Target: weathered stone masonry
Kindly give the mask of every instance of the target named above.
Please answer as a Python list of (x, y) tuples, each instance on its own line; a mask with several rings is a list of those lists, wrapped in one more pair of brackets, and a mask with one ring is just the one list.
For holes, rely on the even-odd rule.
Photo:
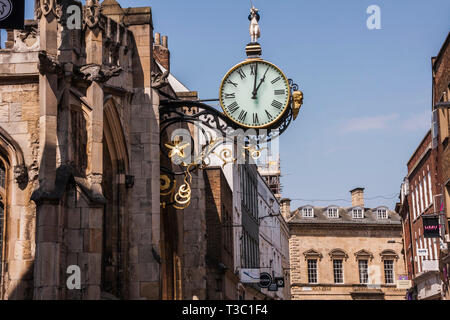
[[(1, 299), (98, 299), (102, 298), (160, 299), (160, 262), (157, 258), (160, 250), (159, 233), (159, 160), (158, 99), (152, 98), (156, 93), (151, 86), (153, 62), (153, 28), (150, 8), (123, 9), (114, 1), (107, 1), (101, 5), (96, 1), (89, 1), (83, 9), (83, 30), (69, 30), (65, 25), (65, 5), (82, 5), (76, 1), (37, 1), (36, 20), (26, 22), (25, 30), (8, 31), (7, 49), (0, 51), (0, 155), (7, 164), (8, 204), (5, 217), (5, 248), (2, 264)], [(68, 265), (78, 265), (81, 269), (82, 290), (68, 290), (66, 286)]]

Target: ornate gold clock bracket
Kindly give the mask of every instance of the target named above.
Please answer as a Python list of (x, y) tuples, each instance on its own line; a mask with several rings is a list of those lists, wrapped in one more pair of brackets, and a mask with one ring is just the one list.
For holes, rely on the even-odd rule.
[[(189, 207), (191, 200), (191, 193), (192, 173), (210, 166), (212, 156), (221, 160), (223, 168), (228, 164), (237, 162), (231, 149), (226, 145), (235, 143), (233, 134), (239, 131), (245, 132), (246, 128), (240, 126), (229, 119), (221, 112), (214, 108), (198, 101), (176, 100), (162, 100), (160, 108), (160, 147), (161, 155), (168, 160), (170, 167), (161, 166), (160, 187), (160, 193), (161, 197), (160, 204), (163, 209), (169, 206), (179, 210)], [(259, 144), (267, 143), (281, 135), (298, 115), (302, 102), (303, 95), (296, 84), (289, 80), (292, 94), (290, 106), (280, 120), (273, 127), (262, 130), (254, 129), (252, 139), (253, 143), (249, 143), (243, 147), (243, 152), (247, 153), (254, 161), (259, 158), (264, 148), (260, 148)], [(186, 128), (194, 126), (198, 128), (197, 132), (203, 136), (206, 142), (200, 146), (196, 146), (194, 141), (198, 141), (198, 138), (190, 136), (190, 141), (184, 141), (177, 135), (170, 137), (170, 133), (175, 129), (179, 129), (181, 125)], [(182, 177), (182, 183), (177, 183), (177, 177), (179, 182)], [(216, 132), (215, 138), (211, 132)], [(201, 150), (193, 152), (196, 148)]]
[[(199, 101), (175, 100), (161, 100), (161, 105), (159, 109), (160, 119), (160, 147), (161, 155), (165, 158), (161, 163), (170, 163), (169, 167), (161, 166), (160, 190), (161, 198), (160, 204), (162, 208), (170, 206), (180, 210), (189, 207), (191, 200), (191, 194), (192, 172), (206, 168), (210, 165), (212, 156), (217, 157), (222, 161), (222, 167), (236, 162), (232, 150), (225, 145), (232, 144), (234, 149), (236, 133), (246, 132), (246, 128), (228, 118), (225, 114), (210, 106)], [(255, 160), (261, 156), (261, 152), (264, 148), (260, 149), (258, 145), (266, 143), (280, 136), (297, 117), (303, 102), (303, 94), (295, 83), (289, 78), (290, 95), (289, 106), (281, 117), (268, 128), (260, 129), (253, 129), (246, 137), (246, 143), (243, 148), (241, 157), (247, 155)], [(254, 59), (260, 59), (262, 51), (261, 46), (257, 41), (260, 36), (259, 20), (260, 16), (257, 9), (252, 6), (249, 17), (251, 42), (246, 46), (246, 52), (249, 60)], [(190, 136), (182, 138), (173, 131), (182, 128), (186, 129)], [(193, 127), (197, 128), (196, 132), (204, 138), (201, 146), (193, 141), (200, 141), (198, 137), (192, 137)], [(178, 186), (177, 177), (183, 178)], [(214, 138), (211, 132), (217, 133)]]

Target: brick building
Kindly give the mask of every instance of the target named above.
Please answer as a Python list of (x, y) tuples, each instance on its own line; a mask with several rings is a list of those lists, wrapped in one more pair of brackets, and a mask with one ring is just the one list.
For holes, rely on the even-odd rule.
[(450, 299), (449, 284), (450, 280), (448, 272), (450, 265), (450, 256), (448, 248), (450, 241), (449, 223), (450, 215), (450, 153), (449, 142), (450, 120), (450, 32), (437, 56), (432, 58), (433, 92), (432, 90), (433, 108), (434, 147), (436, 148), (438, 165), (437, 167), (438, 175), (438, 195), (436, 199), (437, 205), (436, 209), (442, 216), (442, 226), (447, 236), (443, 234), (443, 240), (446, 242), (441, 253), (441, 262), (440, 264), (441, 278), (443, 282), (442, 294), (445, 299)]
[(439, 275), (439, 267), (440, 243), (439, 238), (429, 238), (425, 237), (424, 230), (423, 217), (435, 216), (436, 212), (435, 197), (439, 192), (438, 188), (437, 155), (436, 149), (432, 149), (432, 135), (431, 130), (429, 130), (411, 157), (407, 164), (408, 172), (401, 189), (401, 203), (397, 205), (397, 209), (402, 217), (404, 236), (405, 258), (407, 263), (409, 276), (413, 281), (415, 286), (411, 293), (419, 299), (427, 299), (440, 298), (441, 288), (441, 281)]
[[(450, 32), (437, 56), (432, 58), (432, 120), (431, 127), (407, 163), (408, 172), (401, 187), (400, 201), (397, 205), (396, 211), (400, 213), (403, 222), (405, 250), (409, 276), (414, 280), (414, 286), (409, 293), (410, 297), (414, 299), (439, 299), (448, 297), (449, 283), (448, 271), (450, 260), (448, 245), (450, 241), (448, 222), (450, 215), (449, 207), (450, 203), (449, 189), (450, 179), (450, 152), (448, 146), (450, 119), (449, 115), (450, 75)], [(424, 219), (428, 220), (432, 217), (436, 218), (439, 224), (440, 234), (430, 238), (424, 236)]]
[(334, 206), (318, 207), (306, 205), (291, 212), (288, 198), (282, 201), (284, 214), (291, 216), (288, 220), (290, 235), (291, 292), (293, 300), (316, 300), (369, 299), (401, 300), (405, 298), (406, 290), (397, 289), (397, 281), (405, 272), (401, 238), (402, 228), (399, 215), (383, 206), (376, 208), (368, 208), (364, 207), (363, 188), (352, 189), (352, 207), (348, 208)]

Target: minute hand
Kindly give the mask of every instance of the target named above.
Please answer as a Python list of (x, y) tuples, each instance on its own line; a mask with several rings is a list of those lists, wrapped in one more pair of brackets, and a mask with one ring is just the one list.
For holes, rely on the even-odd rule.
[(264, 74), (264, 75), (260, 81), (260, 82), (256, 88), (253, 92), (253, 97), (251, 98), (256, 98), (257, 91), (258, 91), (261, 85), (265, 80), (266, 73), (267, 73), (270, 67), (270, 65), (266, 70)]

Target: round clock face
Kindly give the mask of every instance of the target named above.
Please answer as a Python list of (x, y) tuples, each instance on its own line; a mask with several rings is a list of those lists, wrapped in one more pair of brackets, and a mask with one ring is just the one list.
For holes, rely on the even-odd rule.
[(290, 89), (288, 80), (281, 70), (271, 63), (261, 60), (248, 60), (237, 65), (228, 72), (222, 81), (219, 95), (220, 99), (220, 103), (226, 115), (232, 120), (242, 126), (250, 128), (262, 128), (267, 127), (277, 122), (285, 112), (289, 104), (290, 96)]

